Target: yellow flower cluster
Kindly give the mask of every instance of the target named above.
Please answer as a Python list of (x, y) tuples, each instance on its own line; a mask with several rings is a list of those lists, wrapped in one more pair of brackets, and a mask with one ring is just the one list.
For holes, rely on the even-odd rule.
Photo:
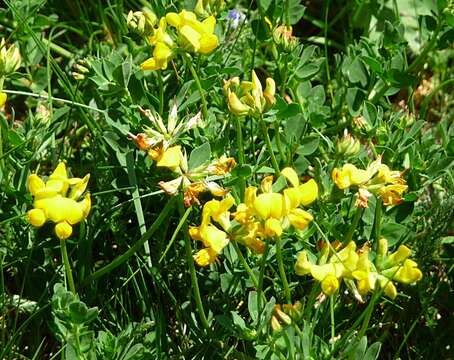
[(227, 98), (228, 106), (229, 110), (236, 116), (247, 116), (245, 115), (257, 116), (269, 110), (276, 103), (275, 94), (276, 88), (274, 80), (271, 78), (266, 78), (266, 87), (264, 91), (255, 71), (252, 71), (252, 81), (240, 81), (238, 76), (228, 80), (224, 80), (224, 93)]
[(316, 280), (320, 282), (322, 290), (326, 295), (333, 295), (339, 288), (342, 278), (346, 283), (359, 298), (378, 289), (382, 289), (385, 295), (393, 299), (397, 296), (397, 291), (393, 281), (405, 284), (411, 284), (421, 280), (422, 274), (416, 263), (410, 259), (411, 250), (403, 244), (393, 253), (388, 255), (388, 244), (386, 239), (380, 239), (374, 263), (369, 258), (370, 248), (366, 245), (357, 251), (356, 244), (352, 241), (339, 251), (331, 245), (322, 247), (320, 258), (317, 265), (310, 261), (306, 251), (299, 252), (295, 266), (295, 270), (298, 275), (303, 276), (309, 274)]
[(261, 193), (257, 194), (258, 188), (250, 186), (245, 191), (244, 201), (238, 205), (231, 221), (230, 216), (230, 209), (234, 204), (233, 198), (229, 197), (221, 201), (214, 200), (207, 202), (204, 206), (202, 214), (202, 221), (200, 226), (191, 228), (190, 234), (193, 239), (202, 241), (205, 247), (194, 256), (198, 265), (206, 266), (214, 262), (224, 247), (228, 244), (229, 240), (237, 241), (246, 246), (256, 253), (264, 253), (265, 247), (263, 240), (281, 236), (284, 230), (291, 225), (297, 229), (304, 230), (313, 219), (312, 215), (299, 207), (310, 205), (318, 196), (318, 186), (313, 179), (300, 185), (296, 171), (291, 168), (284, 168), (281, 173), (291, 185), (280, 192), (273, 192), (272, 188), (273, 182), (272, 176), (265, 177), (261, 185)]
[(55, 170), (49, 177), (46, 182), (35, 174), (30, 175), (28, 179), (28, 184), (29, 190), (34, 198), (33, 204), (34, 208), (28, 212), (28, 219), (31, 225), (38, 227), (43, 226), (46, 221), (51, 221), (55, 223), (55, 232), (58, 238), (62, 240), (69, 238), (72, 233), (72, 226), (84, 220), (90, 211), (91, 207), (91, 199), (88, 193), (82, 198), (82, 196), (86, 189), (90, 175), (88, 174), (83, 178), (68, 178), (65, 164), (61, 161)]
[(346, 164), (340, 169), (334, 168), (332, 172), (332, 178), (339, 189), (345, 189), (353, 186), (358, 187), (358, 199), (356, 205), (358, 207), (368, 207), (368, 197), (373, 194), (379, 197), (383, 200), (383, 204), (387, 206), (396, 205), (402, 202), (402, 194), (406, 191), (408, 187), (400, 172), (390, 170), (388, 166), (381, 163), (381, 158), (379, 158), (371, 163), (366, 170), (359, 169), (352, 164)]
[[(175, 52), (179, 48), (185, 51), (203, 54), (210, 54), (218, 45), (218, 39), (214, 32), (216, 20), (212, 15), (202, 21), (197, 20), (196, 13), (189, 11), (183, 10), (179, 13), (170, 12), (160, 19), (158, 27), (154, 28), (151, 35), (148, 39), (150, 44), (154, 47), (153, 56), (141, 64), (142, 70), (163, 70), (167, 68), (168, 62)], [(175, 32), (169, 32), (168, 26), (175, 28)]]

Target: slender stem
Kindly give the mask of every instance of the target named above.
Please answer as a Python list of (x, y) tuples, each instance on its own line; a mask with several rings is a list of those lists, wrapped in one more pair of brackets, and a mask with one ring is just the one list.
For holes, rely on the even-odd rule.
[(265, 138), (267, 148), (270, 155), (272, 164), (276, 174), (276, 176), (280, 176), (280, 170), (274, 154), (271, 142), (268, 132), (267, 127), (265, 123), (262, 115), (260, 115), (259, 120), (259, 121), (261, 128), (262, 133)]
[[(243, 136), (242, 131), (242, 127), (241, 122), (239, 117), (235, 116), (236, 133), (237, 147), (239, 166), (243, 166), (245, 161), (244, 156)], [(240, 196), (241, 200), (243, 198), (246, 185), (244, 177), (240, 176)]]
[(287, 279), (283, 262), (283, 259), (281, 245), (281, 238), (277, 236), (276, 241), (276, 257), (278, 264), (279, 271), (282, 283), (283, 283), (284, 291), (287, 303), (291, 304), (291, 296), (289, 286)]
[(231, 242), (237, 254), (245, 269), (252, 281), (255, 287), (258, 288), (258, 284), (259, 284), (257, 279), (251, 268), (244, 257), (236, 241), (233, 241)]
[(260, 270), (258, 282), (257, 292), (258, 296), (257, 295), (259, 313), (261, 309), (261, 299), (263, 291), (263, 283), (265, 270), (266, 262), (268, 254), (270, 248), (267, 244), (266, 247), (265, 251), (262, 255), (260, 266)]
[(286, 163), (287, 163), (286, 155), (285, 154), (283, 150), (279, 132), (280, 126), (280, 121), (278, 120), (276, 120), (275, 124), (274, 122), (276, 144), (277, 146), (280, 157), (280, 161)]
[(335, 326), (334, 307), (334, 295), (330, 295), (330, 309), (331, 327), (331, 351), (335, 350), (334, 349), (335, 330)]
[(354, 233), (359, 223), (362, 213), (362, 208), (357, 208), (355, 213), (351, 224), (347, 234), (344, 239), (343, 244), (346, 245), (352, 240)]
[(67, 240), (61, 240), (60, 242), (60, 246), (62, 257), (64, 264), (68, 282), (70, 290), (76, 295), (76, 291), (72, 274), (71, 266), (69, 260), (67, 252), (66, 241)]
[(164, 90), (163, 81), (162, 72), (159, 71), (158, 74), (159, 93), (159, 113), (162, 117), (163, 114), (164, 106)]
[[(190, 272), (191, 282), (196, 303), (197, 310), (203, 326), (209, 332), (210, 327), (204, 311), (198, 283), (197, 276), (192, 253), (192, 249), (189, 236), (188, 229), (187, 221), (185, 221), (183, 225), (183, 232), (185, 244), (186, 256)], [(178, 205), (179, 208), (180, 216), (184, 216), (185, 211), (184, 208), (183, 199), (181, 196), (181, 200)]]
[(187, 53), (185, 56), (186, 63), (189, 68), (200, 94), (202, 105), (202, 113), (205, 120), (208, 118), (208, 114), (207, 107), (206, 99), (204, 93), (204, 89), (203, 89), (201, 84), (200, 79), (192, 63), (192, 60)]
[(376, 243), (377, 245), (380, 238), (381, 234), (381, 227), (382, 207), (382, 200), (381, 198), (377, 198), (376, 203), (375, 213), (374, 222), (374, 235)]
[(12, 94), (28, 96), (38, 98), (38, 99), (49, 100), (57, 101), (76, 106), (90, 110), (96, 111), (102, 113), (106, 113), (106, 110), (103, 110), (70, 100), (59, 98), (47, 95), (44, 95), (28, 92), (12, 90), (5, 90), (4, 88), (3, 92), (8, 94)]

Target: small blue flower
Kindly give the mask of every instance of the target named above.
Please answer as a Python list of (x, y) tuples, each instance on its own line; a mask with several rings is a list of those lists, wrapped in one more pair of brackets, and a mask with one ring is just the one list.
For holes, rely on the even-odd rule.
[(229, 11), (227, 15), (228, 26), (233, 29), (237, 29), (240, 23), (240, 22), (244, 20), (245, 16), (241, 11), (234, 9), (233, 10), (229, 10)]

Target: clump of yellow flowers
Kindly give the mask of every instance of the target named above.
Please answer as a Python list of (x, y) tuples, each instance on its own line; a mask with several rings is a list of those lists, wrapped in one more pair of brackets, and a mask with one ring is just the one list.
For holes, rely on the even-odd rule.
[(265, 90), (263, 90), (262, 86), (254, 70), (252, 72), (252, 81), (240, 81), (238, 76), (224, 81), (223, 90), (227, 100), (229, 110), (236, 116), (244, 116), (248, 115), (253, 116), (259, 116), (270, 109), (274, 105), (276, 101), (275, 97), (276, 87), (274, 80), (271, 78), (267, 78)]
[[(152, 16), (148, 10), (146, 17), (133, 13), (128, 16), (130, 28), (137, 29), (142, 33), (150, 33), (147, 39), (150, 45), (153, 46), (153, 56), (141, 64), (142, 70), (162, 70), (166, 69), (171, 58), (180, 50), (191, 53), (210, 54), (218, 45), (218, 38), (214, 33), (216, 22), (215, 16), (209, 16), (202, 21), (198, 21), (196, 13), (190, 11), (182, 10), (180, 13), (170, 12), (160, 19), (154, 15)], [(152, 29), (145, 32), (147, 26)]]
[(402, 195), (408, 188), (401, 172), (390, 170), (388, 166), (381, 163), (381, 156), (368, 166), (366, 170), (359, 169), (353, 164), (346, 164), (340, 169), (335, 167), (332, 172), (332, 178), (339, 189), (346, 189), (352, 187), (358, 187), (358, 192), (356, 206), (364, 208), (368, 206), (368, 198), (373, 194), (382, 199), (385, 206), (397, 205), (402, 202)]
[(323, 247), (317, 264), (309, 260), (307, 251), (299, 252), (295, 268), (296, 273), (301, 276), (310, 275), (316, 280), (320, 282), (323, 293), (327, 295), (332, 295), (339, 289), (342, 279), (360, 301), (362, 296), (380, 289), (392, 300), (397, 296), (397, 292), (394, 281), (409, 285), (422, 279), (422, 273), (415, 262), (409, 258), (412, 251), (404, 245), (400, 245), (394, 253), (388, 255), (388, 241), (383, 238), (379, 240), (375, 260), (371, 261), (369, 256), (370, 250), (367, 244), (357, 251), (355, 242), (351, 241), (342, 249), (340, 243), (328, 244)]
[(300, 185), (297, 173), (291, 168), (284, 168), (280, 174), (286, 178), (290, 185), (280, 192), (273, 192), (273, 176), (265, 177), (262, 181), (259, 195), (258, 188), (251, 186), (246, 189), (243, 202), (238, 205), (235, 212), (230, 211), (234, 204), (234, 200), (230, 195), (221, 201), (211, 200), (204, 205), (202, 213), (202, 221), (200, 226), (190, 228), (190, 234), (193, 239), (201, 241), (205, 247), (194, 256), (196, 263), (200, 266), (207, 266), (213, 263), (229, 241), (236, 241), (246, 246), (256, 253), (263, 253), (266, 247), (264, 240), (280, 237), (285, 229), (291, 226), (301, 230), (305, 229), (313, 219), (312, 215), (300, 207), (309, 205), (318, 198), (318, 187), (316, 182), (312, 179)]
[(33, 204), (34, 208), (28, 212), (28, 219), (31, 225), (37, 227), (41, 227), (48, 221), (55, 223), (55, 233), (60, 240), (64, 240), (70, 237), (72, 233), (72, 226), (84, 220), (89, 214), (91, 207), (91, 200), (89, 192), (83, 196), (89, 180), (90, 175), (88, 174), (83, 178), (68, 178), (66, 167), (64, 163), (60, 162), (56, 168), (46, 181), (45, 181), (35, 174), (30, 175), (28, 179), (28, 184), (29, 190), (34, 198)]

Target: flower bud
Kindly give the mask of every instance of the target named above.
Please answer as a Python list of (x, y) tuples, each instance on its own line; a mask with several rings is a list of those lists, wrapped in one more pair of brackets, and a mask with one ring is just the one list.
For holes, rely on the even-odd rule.
[(338, 156), (345, 157), (350, 157), (354, 156), (358, 154), (360, 150), (360, 143), (357, 139), (353, 138), (351, 134), (349, 134), (346, 129), (344, 133), (343, 137), (339, 139), (338, 140), (336, 144), (336, 153)]
[(280, 305), (276, 305), (274, 308), (274, 312), (278, 319), (284, 323), (284, 324), (289, 325), (291, 324), (292, 320), (289, 315), (282, 311)]
[(127, 18), (127, 24), (129, 29), (133, 32), (141, 36), (147, 36), (153, 34), (153, 29), (157, 22), (157, 16), (152, 11), (148, 9), (144, 9), (144, 11), (135, 11), (137, 12), (129, 11)]
[(267, 108), (271, 108), (276, 102), (275, 94), (276, 90), (275, 81), (271, 78), (267, 78), (266, 81), (266, 87), (263, 93), (263, 95), (265, 98), (267, 106)]
[(281, 51), (286, 52), (291, 52), (298, 44), (298, 39), (292, 35), (292, 27), (290, 26), (280, 25), (273, 30), (273, 39), (276, 44)]
[(14, 45), (12, 45), (7, 49), (4, 39), (1, 40), (0, 47), (0, 76), (3, 76), (11, 74), (19, 68), (21, 61), (21, 57), (19, 49)]
[(275, 332), (280, 332), (282, 329), (282, 327), (277, 318), (273, 315), (271, 318), (271, 327), (274, 333)]
[(59, 223), (55, 226), (55, 232), (57, 236), (60, 240), (64, 240), (70, 237), (72, 233), (72, 227), (68, 222), (64, 221)]

